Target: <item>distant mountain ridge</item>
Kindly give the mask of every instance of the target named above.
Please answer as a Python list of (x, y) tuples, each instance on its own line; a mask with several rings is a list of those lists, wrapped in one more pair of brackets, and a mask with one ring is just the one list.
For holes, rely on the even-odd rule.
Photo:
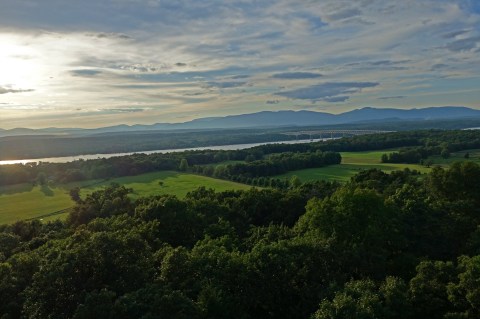
[(406, 120), (429, 120), (475, 118), (480, 118), (480, 110), (457, 106), (446, 106), (442, 107), (436, 107), (404, 109), (366, 107), (339, 114), (303, 110), (299, 111), (263, 111), (255, 113), (217, 117), (201, 118), (182, 123), (160, 123), (149, 125), (119, 125), (92, 129), (70, 128), (53, 128), (37, 129), (17, 128), (8, 130), (0, 129), (0, 137), (22, 135), (89, 135), (105, 133), (167, 130), (177, 130), (239, 128), (262, 128), (288, 126), (315, 126), (341, 124), (377, 122), (381, 120), (397, 121)]

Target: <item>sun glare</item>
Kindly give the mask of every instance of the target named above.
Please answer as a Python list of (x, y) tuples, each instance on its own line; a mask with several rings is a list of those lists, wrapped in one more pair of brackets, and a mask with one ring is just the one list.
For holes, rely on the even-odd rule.
[(32, 48), (27, 45), (28, 44), (23, 45), (16, 40), (9, 37), (0, 37), (0, 85), (15, 90), (30, 90), (35, 89), (42, 73), (42, 67), (38, 62), (38, 53)]

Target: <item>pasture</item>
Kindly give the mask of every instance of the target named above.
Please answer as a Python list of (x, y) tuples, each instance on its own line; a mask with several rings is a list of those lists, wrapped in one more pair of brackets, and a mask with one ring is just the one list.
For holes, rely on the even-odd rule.
[(109, 185), (111, 183), (117, 183), (133, 189), (132, 198), (163, 194), (173, 194), (183, 198), (190, 191), (194, 190), (201, 186), (214, 189), (218, 191), (244, 189), (249, 189), (247, 185), (196, 175), (171, 171), (162, 171), (134, 176), (116, 178), (104, 181), (85, 181), (81, 183), (75, 183), (51, 186), (34, 186), (30, 184), (21, 184), (0, 188), (0, 224), (11, 223), (21, 220), (40, 218), (45, 221), (64, 217), (68, 214), (63, 211), (72, 207), (73, 203), (68, 193), (72, 187), (81, 187), (82, 196)]
[(396, 170), (402, 170), (405, 168), (414, 169), (423, 173), (429, 172), (431, 168), (416, 164), (403, 164), (381, 163), (380, 159), (382, 154), (395, 151), (393, 150), (384, 150), (382, 151), (352, 152), (342, 152), (342, 163), (337, 165), (333, 165), (319, 168), (315, 168), (293, 171), (275, 177), (288, 179), (295, 175), (299, 177), (301, 181), (306, 182), (306, 181), (325, 180), (345, 182), (360, 171), (375, 168), (380, 169), (386, 172), (390, 172)]

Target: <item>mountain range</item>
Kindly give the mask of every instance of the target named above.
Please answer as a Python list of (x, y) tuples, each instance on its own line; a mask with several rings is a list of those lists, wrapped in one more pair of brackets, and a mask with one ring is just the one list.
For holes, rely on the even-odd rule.
[(365, 123), (383, 121), (393, 122), (398, 121), (421, 121), (430, 120), (480, 118), (480, 110), (457, 106), (403, 109), (366, 107), (339, 114), (303, 110), (299, 111), (264, 111), (255, 113), (217, 117), (201, 118), (181, 123), (160, 123), (149, 125), (119, 125), (92, 129), (70, 128), (49, 128), (39, 129), (17, 128), (6, 130), (0, 128), (0, 137), (24, 135), (90, 135), (106, 133), (171, 130), (183, 130), (237, 128), (260, 128), (296, 126), (315, 126), (356, 123)]

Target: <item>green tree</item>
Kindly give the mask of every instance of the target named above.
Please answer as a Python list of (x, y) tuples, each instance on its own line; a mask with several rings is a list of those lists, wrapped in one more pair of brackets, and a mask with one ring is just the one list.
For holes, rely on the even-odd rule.
[(334, 245), (340, 254), (345, 254), (343, 258), (348, 258), (351, 262), (345, 265), (356, 275), (366, 275), (384, 279), (389, 252), (397, 243), (398, 238), (391, 208), (385, 204), (383, 198), (374, 191), (347, 186), (338, 190), (330, 197), (321, 200), (314, 198), (307, 203), (307, 212), (299, 220), (295, 227), (297, 232), (311, 235), (323, 240), (328, 240)]
[(69, 193), (70, 197), (74, 202), (79, 203), (82, 201), (80, 195), (80, 189), (79, 187), (75, 187), (71, 189), (70, 188)]
[(290, 183), (290, 187), (293, 188), (298, 188), (302, 183), (298, 176), (294, 175), (293, 175), (290, 180), (289, 183)]
[(320, 305), (319, 309), (313, 316), (314, 319), (342, 319), (346, 318), (367, 319), (377, 318), (392, 319), (404, 319), (409, 317), (410, 305), (407, 296), (407, 289), (402, 280), (392, 277), (388, 277), (379, 289), (372, 280), (368, 280), (348, 281), (343, 289), (337, 292), (332, 300), (325, 299)]
[(455, 268), (452, 262), (430, 261), (423, 261), (417, 267), (417, 272), (416, 276), (412, 278), (409, 284), (409, 293), (414, 312), (414, 318), (442, 318), (445, 313), (452, 311), (452, 306), (448, 299), (447, 290), (447, 286), (455, 277)]
[(187, 171), (189, 167), (189, 165), (187, 159), (183, 158), (180, 162), (179, 166), (179, 170), (182, 171)]
[(36, 182), (40, 185), (43, 186), (47, 184), (47, 177), (45, 173), (43, 172), (39, 172), (36, 178)]
[(444, 148), (444, 150), (443, 148), (440, 154), (442, 158), (446, 159), (450, 157), (450, 153), (448, 149)]
[(480, 318), (480, 254), (479, 256), (469, 257), (465, 256), (458, 258), (458, 265), (457, 269), (458, 273), (458, 279), (448, 284), (447, 289), (449, 302), (450, 300), (455, 307), (456, 311), (450, 314), (450, 318), (460, 318), (471, 319)]

